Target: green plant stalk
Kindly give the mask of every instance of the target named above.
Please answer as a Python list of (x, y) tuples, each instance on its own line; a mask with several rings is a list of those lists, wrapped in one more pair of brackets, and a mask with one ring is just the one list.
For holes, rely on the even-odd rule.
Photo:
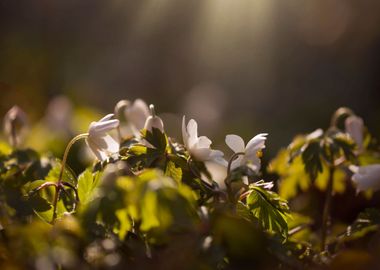
[(76, 136), (70, 141), (66, 147), (63, 157), (62, 162), (61, 168), (58, 180), (55, 186), (55, 194), (53, 204), (53, 214), (52, 221), (53, 223), (57, 216), (56, 210), (57, 212), (57, 206), (60, 195), (60, 194), (66, 183), (63, 182), (62, 179), (65, 167), (67, 160), (68, 154), (71, 148), (74, 144), (76, 142), (81, 139), (87, 138), (88, 137), (88, 133), (84, 133)]
[(321, 251), (326, 251), (326, 243), (327, 233), (329, 225), (330, 212), (332, 199), (333, 185), (333, 180), (335, 168), (334, 165), (331, 165), (329, 171), (329, 177), (327, 185), (325, 202), (324, 205), (322, 220), (321, 235)]
[(232, 155), (228, 163), (227, 170), (227, 175), (224, 181), (226, 186), (227, 192), (228, 197), (231, 203), (234, 203), (235, 201), (234, 194), (233, 196), (233, 191), (231, 185), (230, 179), (231, 175), (231, 170), (232, 162), (241, 155), (243, 155), (246, 153), (242, 152), (237, 152)]

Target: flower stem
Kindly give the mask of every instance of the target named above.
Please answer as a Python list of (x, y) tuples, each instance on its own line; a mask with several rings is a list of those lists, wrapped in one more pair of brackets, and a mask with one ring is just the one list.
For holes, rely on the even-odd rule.
[(228, 163), (227, 170), (227, 175), (224, 182), (225, 182), (226, 187), (228, 195), (228, 197), (230, 200), (230, 202), (234, 202), (234, 197), (232, 193), (233, 193), (230, 181), (231, 171), (232, 162), (241, 155), (243, 155), (246, 153), (242, 152), (237, 152), (232, 155)]
[(56, 219), (57, 213), (56, 214), (57, 208), (57, 206), (60, 195), (61, 192), (64, 187), (64, 183), (62, 183), (62, 179), (65, 167), (67, 160), (68, 154), (70, 150), (74, 143), (81, 139), (86, 138), (88, 137), (88, 133), (84, 133), (76, 136), (70, 141), (66, 147), (63, 157), (62, 162), (61, 168), (57, 183), (56, 182), (55, 188), (56, 190), (53, 203), (53, 215), (52, 222)]
[(329, 171), (329, 177), (327, 185), (325, 202), (324, 205), (322, 220), (321, 241), (321, 251), (326, 251), (326, 242), (328, 227), (329, 227), (330, 211), (332, 199), (333, 185), (333, 180), (335, 168), (334, 165), (331, 165)]

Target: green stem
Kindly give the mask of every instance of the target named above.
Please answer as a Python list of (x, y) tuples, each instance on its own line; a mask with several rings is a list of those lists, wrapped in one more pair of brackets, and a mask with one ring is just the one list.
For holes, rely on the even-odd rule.
[(329, 177), (326, 191), (326, 195), (323, 212), (322, 220), (321, 241), (321, 251), (326, 251), (326, 242), (328, 227), (329, 227), (330, 211), (332, 199), (333, 187), (333, 180), (335, 168), (332, 164), (329, 170)]
[(227, 175), (224, 181), (226, 186), (228, 197), (230, 201), (230, 202), (234, 202), (234, 198), (232, 189), (230, 181), (231, 171), (232, 162), (241, 155), (243, 155), (246, 153), (242, 152), (237, 152), (232, 155), (228, 163), (227, 170)]
[(71, 148), (74, 144), (76, 142), (81, 139), (87, 138), (88, 137), (88, 133), (84, 133), (78, 135), (71, 140), (66, 147), (63, 157), (62, 162), (61, 168), (58, 180), (56, 185), (55, 186), (56, 191), (55, 194), (53, 204), (53, 215), (52, 222), (56, 219), (57, 213), (56, 214), (57, 208), (57, 206), (60, 195), (61, 192), (64, 187), (62, 183), (62, 179), (65, 167), (67, 160), (68, 154)]

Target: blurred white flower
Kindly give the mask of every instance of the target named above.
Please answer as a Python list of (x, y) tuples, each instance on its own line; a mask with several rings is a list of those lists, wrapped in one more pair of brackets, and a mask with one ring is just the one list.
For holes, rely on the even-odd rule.
[[(226, 181), (224, 181), (227, 176), (227, 172), (226, 165), (224, 165), (217, 163), (214, 161), (206, 161), (205, 164), (206, 167), (211, 176), (211, 179), (217, 183), (220, 188), (220, 189), (224, 190), (226, 189), (225, 182)], [(201, 176), (204, 178), (207, 176), (203, 175)]]
[(137, 99), (132, 103), (127, 100), (122, 100), (118, 102), (115, 108), (115, 113), (118, 119), (123, 119), (126, 121), (120, 125), (120, 130), (121, 134), (124, 139), (131, 136), (140, 137), (140, 130), (143, 129), (147, 119), (149, 116), (149, 109), (146, 103), (141, 99)]
[(92, 122), (89, 126), (88, 137), (86, 138), (86, 142), (89, 147), (92, 151), (95, 156), (101, 161), (105, 160), (109, 156), (115, 153), (119, 153), (119, 143), (111, 136), (107, 133), (112, 130), (118, 127), (120, 121), (116, 119), (111, 119), (113, 116), (113, 114), (108, 114), (100, 120), (96, 122)]
[(58, 135), (69, 136), (71, 133), (71, 121), (73, 113), (73, 105), (67, 97), (63, 96), (57, 96), (52, 99), (49, 103), (46, 112), (45, 120), (50, 129), (51, 129), (58, 133)]
[(22, 141), (26, 133), (28, 124), (28, 121), (26, 113), (19, 107), (15, 105), (7, 112), (4, 118), (4, 132), (8, 139), (11, 145), (15, 147), (19, 145)]
[(240, 136), (231, 134), (232, 135), (227, 135), (225, 140), (227, 145), (236, 153), (244, 153), (238, 156), (235, 160), (232, 161), (231, 166), (231, 171), (240, 166), (246, 165), (254, 171), (257, 172), (259, 171), (261, 164), (258, 154), (261, 150), (265, 148), (265, 144), (267, 133), (262, 133), (257, 135), (248, 142), (246, 147), (244, 141)]
[(345, 129), (346, 131), (354, 141), (358, 147), (359, 151), (361, 151), (363, 147), (363, 134), (364, 124), (362, 118), (359, 117), (354, 115), (350, 115), (352, 116), (347, 117), (345, 121)]
[(369, 189), (371, 189), (375, 191), (380, 189), (380, 164), (371, 164), (373, 165), (359, 166), (350, 166), (350, 170), (354, 173), (351, 179), (356, 185), (357, 190), (360, 191), (365, 191)]
[(149, 107), (151, 114), (146, 120), (144, 127), (144, 129), (145, 129), (151, 132), (153, 128), (159, 129), (163, 134), (164, 132), (164, 125), (162, 119), (155, 114), (154, 106), (152, 103)]
[(197, 122), (193, 119), (190, 120), (186, 127), (186, 121), (185, 116), (183, 116), (182, 127), (182, 135), (184, 144), (186, 148), (190, 154), (195, 160), (200, 161), (214, 161), (221, 164), (226, 165), (227, 162), (223, 159), (223, 152), (216, 150), (212, 150), (210, 146), (211, 146), (212, 142), (210, 139), (205, 136), (198, 137)]

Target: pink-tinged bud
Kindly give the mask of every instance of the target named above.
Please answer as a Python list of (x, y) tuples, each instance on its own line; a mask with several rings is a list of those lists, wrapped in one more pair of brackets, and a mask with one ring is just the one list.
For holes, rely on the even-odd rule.
[(16, 105), (15, 105), (7, 112), (4, 118), (4, 132), (10, 144), (14, 147), (16, 147), (21, 144), (26, 134), (28, 123), (27, 116), (25, 112), (20, 108)]
[(380, 190), (380, 164), (371, 164), (373, 165), (359, 166), (350, 166), (350, 170), (354, 173), (352, 177), (352, 181), (356, 184), (356, 187), (358, 191), (365, 191), (370, 189), (374, 191)]
[(156, 116), (154, 106), (152, 103), (149, 107), (151, 114), (146, 120), (144, 128), (145, 129), (151, 132), (153, 128), (159, 129), (163, 134), (164, 132), (164, 125), (162, 120), (160, 117)]
[(364, 124), (362, 118), (361, 118), (357, 116), (353, 115), (346, 118), (345, 123), (345, 130), (350, 136), (354, 141), (358, 147), (359, 151), (361, 151), (363, 147), (363, 136)]

